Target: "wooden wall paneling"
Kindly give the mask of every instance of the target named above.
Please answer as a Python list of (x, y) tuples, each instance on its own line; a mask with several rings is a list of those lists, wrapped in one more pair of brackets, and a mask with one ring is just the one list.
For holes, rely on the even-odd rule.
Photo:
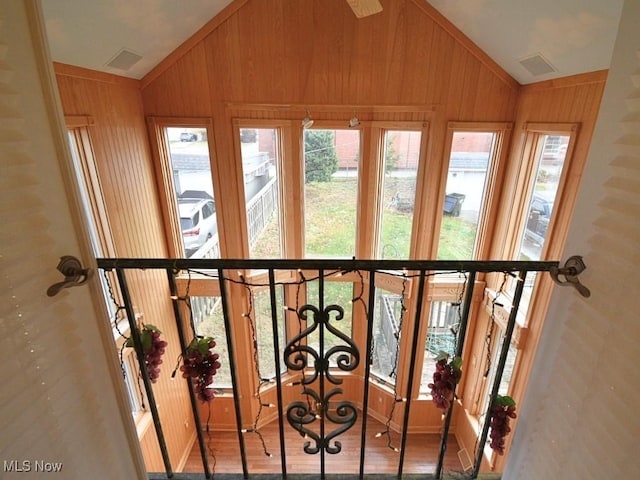
[[(95, 121), (90, 131), (96, 169), (109, 217), (114, 248), (118, 255), (125, 257), (165, 256), (167, 252), (164, 237), (145, 125), (141, 98), (137, 82), (110, 75), (56, 65), (58, 85), (64, 112), (68, 115), (90, 115)], [(143, 314), (143, 321), (157, 325), (163, 332), (169, 343), (167, 358), (176, 358), (179, 350), (166, 279), (162, 271), (145, 274), (133, 271), (128, 277), (135, 310)], [(193, 432), (193, 423), (186, 405), (186, 388), (169, 381), (168, 362), (154, 388), (166, 426), (167, 441), (173, 465), (181, 462)], [(152, 453), (154, 442), (146, 439), (150, 435), (155, 435), (153, 429), (147, 429), (141, 442), (148, 468), (161, 469), (156, 451)]]
[(415, 5), (418, 8), (428, 16), (438, 27), (447, 32), (455, 39), (457, 43), (463, 46), (473, 55), (488, 68), (507, 85), (513, 88), (518, 88), (518, 83), (510, 76), (489, 56), (459, 30), (446, 18), (432, 6), (427, 2), (420, 0), (411, 0)]
[[(460, 73), (452, 70), (451, 53), (457, 41), (449, 32), (444, 30), (410, 0), (394, 2), (379, 15), (357, 21), (341, 2), (321, 5), (264, 0), (248, 3), (200, 41), (207, 63), (208, 86), (212, 102), (227, 101), (321, 104), (367, 104), (371, 105), (445, 103), (451, 80)], [(168, 68), (153, 80), (144, 84), (143, 93), (148, 114), (193, 114), (185, 111), (196, 101), (181, 98), (191, 85), (183, 79), (203, 75), (188, 64), (197, 61), (193, 46), (187, 55), (193, 60), (182, 60), (179, 66)], [(477, 66), (479, 54), (470, 54), (468, 48), (457, 47), (466, 61)], [(478, 86), (473, 85), (467, 94), (485, 97)], [(175, 88), (182, 90), (168, 99), (154, 98), (171, 92)], [(502, 104), (503, 100), (497, 95), (486, 104)], [(450, 95), (457, 106), (460, 102), (460, 91)], [(272, 24), (262, 21), (267, 14), (277, 19)], [(424, 38), (427, 45), (416, 41)], [(175, 103), (181, 104), (178, 112)]]

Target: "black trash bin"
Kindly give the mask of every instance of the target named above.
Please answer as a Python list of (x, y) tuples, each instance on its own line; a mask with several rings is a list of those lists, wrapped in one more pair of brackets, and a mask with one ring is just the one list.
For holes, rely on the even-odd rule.
[(456, 193), (452, 193), (445, 196), (444, 213), (456, 217), (460, 215), (462, 203), (463, 203), (466, 196), (464, 194)]

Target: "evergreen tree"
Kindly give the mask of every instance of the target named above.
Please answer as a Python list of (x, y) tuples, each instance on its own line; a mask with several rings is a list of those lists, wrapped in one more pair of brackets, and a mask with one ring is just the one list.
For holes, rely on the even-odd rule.
[(338, 159), (335, 147), (335, 135), (333, 131), (323, 130), (307, 130), (304, 132), (305, 164), (305, 183), (314, 182), (326, 182), (331, 181), (332, 176), (338, 169)]

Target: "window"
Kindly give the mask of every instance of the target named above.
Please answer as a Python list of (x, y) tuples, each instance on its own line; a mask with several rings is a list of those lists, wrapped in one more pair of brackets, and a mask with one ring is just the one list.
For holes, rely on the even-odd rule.
[[(259, 372), (262, 379), (273, 379), (276, 375), (276, 368), (274, 354), (274, 334), (272, 316), (270, 292), (266, 290), (254, 293), (254, 303), (255, 336), (258, 353), (258, 360)], [(286, 371), (286, 366), (283, 359), (283, 354), (286, 343), (286, 336), (285, 323), (283, 311), (284, 300), (284, 287), (281, 285), (276, 287), (276, 306), (278, 337), (280, 368), (282, 373)]]
[(547, 236), (547, 232), (556, 201), (567, 150), (566, 148), (570, 139), (570, 135), (551, 135), (543, 134), (538, 136), (534, 167), (535, 173), (530, 190), (528, 205), (524, 228), (521, 233), (519, 245), (519, 260), (542, 260), (542, 252)]
[[(85, 221), (88, 228), (92, 248), (95, 257), (116, 256), (111, 236), (107, 214), (99, 184), (88, 127), (83, 125), (82, 118), (66, 118), (73, 123), (80, 121), (81, 125), (68, 129), (68, 139), (77, 183), (79, 187)], [(124, 378), (124, 383), (131, 411), (136, 421), (141, 420), (145, 410), (144, 392), (138, 381), (139, 375), (136, 356), (132, 349), (127, 349), (121, 356), (121, 366)], [(111, 295), (117, 295), (118, 284), (112, 272), (107, 272), (99, 277), (105, 304), (112, 326), (112, 331), (117, 343), (121, 345), (124, 340), (121, 334), (126, 334), (129, 330), (129, 323), (123, 311), (117, 311)]]
[(382, 189), (382, 201), (378, 258), (387, 259), (409, 259), (416, 192), (417, 175), (421, 149), (422, 131), (412, 131), (388, 130), (384, 132), (383, 174)]
[(379, 287), (376, 292), (373, 332), (373, 363), (371, 367), (371, 373), (386, 383), (395, 384), (397, 372), (397, 363), (399, 353), (401, 328), (404, 317), (404, 302), (402, 294), (396, 294)]
[(200, 258), (220, 258), (220, 248), (216, 202), (211, 165), (209, 139), (211, 135), (211, 125), (209, 120), (158, 118), (149, 118), (150, 135), (155, 141), (151, 144), (158, 163), (158, 175), (161, 186), (159, 192), (161, 197), (167, 237), (170, 248), (169, 255), (173, 257)]
[(480, 126), (451, 125), (449, 132), (449, 156), (437, 258), (449, 260), (471, 260), (477, 257), (478, 236), (482, 234), (486, 217), (487, 193), (495, 171), (503, 129), (490, 131)]
[(125, 380), (125, 386), (131, 411), (135, 419), (137, 419), (146, 412), (146, 404), (144, 390), (141, 385), (141, 381), (139, 377), (139, 370), (135, 353), (133, 349), (127, 349), (128, 351), (123, 353), (122, 364), (122, 368)]
[(173, 180), (177, 219), (179, 223), (182, 241), (182, 255), (188, 257), (196, 257), (219, 258), (218, 226), (215, 211), (215, 203), (206, 128), (166, 127), (165, 134), (169, 155), (170, 169)]
[(282, 242), (280, 212), (279, 177), (280, 163), (278, 147), (278, 130), (273, 128), (239, 128), (243, 175), (249, 249), (249, 257), (254, 258), (282, 258)]
[(212, 350), (219, 354), (221, 366), (217, 371), (211, 388), (220, 388), (231, 387), (232, 383), (227, 341), (227, 336), (224, 322), (222, 302), (221, 298), (217, 296), (191, 296), (191, 314), (196, 336), (207, 336), (213, 338), (216, 343), (216, 347)]
[[(566, 177), (565, 173), (569, 148), (573, 141), (575, 125), (559, 126), (558, 131), (548, 130), (532, 125), (527, 133), (525, 148), (525, 157), (529, 160), (522, 163), (528, 167), (526, 172), (528, 180), (525, 185), (526, 189), (523, 193), (525, 207), (522, 214), (516, 234), (515, 259), (537, 261), (546, 259), (547, 245), (552, 231), (560, 194)], [(530, 301), (537, 278), (535, 272), (530, 272), (527, 276), (519, 310), (523, 316), (527, 314)], [(515, 288), (512, 281), (509, 289), (512, 293)]]
[(356, 239), (358, 184), (358, 163), (360, 155), (360, 131), (354, 130), (305, 129), (304, 134), (304, 216), (305, 257), (355, 257)]
[(433, 375), (435, 370), (436, 359), (441, 352), (445, 352), (452, 357), (455, 355), (456, 345), (456, 333), (459, 327), (461, 315), (461, 306), (459, 302), (441, 301), (433, 301), (430, 306), (429, 317), (425, 347), (425, 351), (420, 388), (420, 393), (426, 393), (431, 392), (427, 385), (433, 382)]

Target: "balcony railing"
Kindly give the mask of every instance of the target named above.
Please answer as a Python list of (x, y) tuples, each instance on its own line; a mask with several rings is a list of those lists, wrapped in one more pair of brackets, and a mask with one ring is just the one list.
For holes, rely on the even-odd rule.
[[(285, 429), (293, 429), (306, 439), (305, 452), (319, 457), (319, 478), (325, 478), (327, 457), (341, 452), (340, 435), (354, 425), (359, 418), (367, 418), (371, 407), (370, 390), (371, 369), (374, 346), (374, 318), (377, 278), (393, 276), (414, 281), (410, 330), (398, 332), (408, 341), (410, 358), (416, 358), (420, 344), (419, 333), (427, 328), (428, 312), (423, 307), (428, 281), (438, 276), (453, 274), (464, 281), (459, 300), (460, 312), (455, 331), (455, 355), (462, 355), (469, 322), (474, 288), (479, 277), (494, 272), (515, 278), (516, 284), (500, 349), (484, 423), (478, 435), (478, 445), (484, 446), (487, 440), (491, 405), (497, 396), (526, 278), (528, 272), (551, 272), (556, 280), (558, 273), (570, 276), (576, 272), (562, 270), (557, 262), (502, 261), (298, 260), (191, 259), (98, 259), (99, 269), (115, 272), (123, 307), (131, 323), (131, 334), (167, 478), (182, 478), (173, 471), (144, 356), (142, 342), (135, 320), (134, 303), (128, 283), (130, 270), (160, 270), (165, 271), (183, 357), (189, 343), (189, 321), (195, 336), (195, 318), (185, 318), (178, 290), (180, 275), (201, 273), (217, 283), (224, 317), (231, 374), (231, 394), (234, 400), (236, 428), (243, 476), (249, 478), (250, 473), (244, 435), (251, 428), (251, 421), (244, 417), (239, 394), (238, 361), (232, 336), (232, 289), (239, 285), (268, 289), (273, 336), (270, 341), (274, 352), (283, 352), (273, 356), (274, 372), (286, 371), (302, 391), (302, 398), (286, 403), (284, 392), (291, 385), (284, 383), (282, 374), (274, 377), (278, 430), (280, 435), (281, 471), (282, 478), (299, 473), (288, 471), (284, 439)], [(348, 306), (331, 304), (324, 294), (327, 279), (350, 275), (362, 283), (351, 302), (359, 304), (364, 313), (358, 341), (335, 326)], [(404, 471), (404, 455), (411, 409), (420, 385), (414, 385), (416, 362), (409, 362), (409, 371), (398, 400), (403, 403), (397, 477), (413, 473)], [(277, 308), (276, 287), (283, 285), (297, 288), (316, 282), (318, 294), (316, 303)], [(187, 381), (190, 401), (205, 478), (211, 478), (212, 472), (193, 383)], [(444, 458), (456, 401), (452, 403), (443, 419), (439, 453), (433, 478), (442, 479)], [(361, 422), (361, 434), (359, 478), (365, 477), (366, 445), (373, 433), (367, 431), (367, 422)], [(345, 396), (342, 387), (344, 379), (356, 374), (362, 381), (359, 398)], [(297, 321), (301, 328), (281, 345), (282, 332), (278, 331), (282, 316)], [(467, 478), (478, 478), (484, 448), (480, 447)], [(194, 303), (196, 312), (212, 307), (199, 300)], [(403, 326), (390, 324), (393, 319), (387, 315), (386, 324), (394, 330)], [(261, 279), (255, 285), (248, 281), (248, 277)], [(306, 341), (313, 334), (313, 342)]]

